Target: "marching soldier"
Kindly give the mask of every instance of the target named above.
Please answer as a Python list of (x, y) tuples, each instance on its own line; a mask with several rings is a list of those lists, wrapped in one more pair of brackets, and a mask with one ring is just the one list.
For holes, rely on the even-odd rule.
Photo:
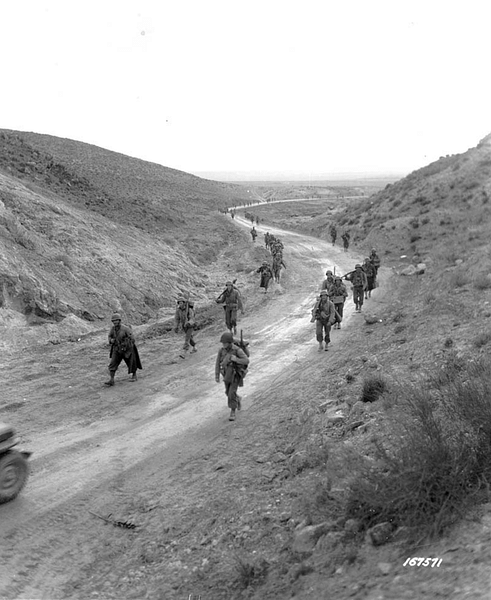
[(222, 346), (218, 352), (215, 367), (215, 379), (218, 384), (220, 381), (220, 375), (222, 375), (225, 386), (225, 392), (230, 410), (229, 420), (234, 422), (236, 415), (236, 410), (241, 410), (241, 398), (237, 393), (238, 386), (242, 387), (245, 374), (249, 361), (247, 354), (237, 345), (234, 342), (233, 334), (230, 332), (224, 332), (220, 339)]
[(174, 319), (174, 329), (175, 333), (178, 333), (180, 328), (185, 334), (185, 338), (183, 347), (179, 355), (180, 358), (184, 359), (190, 346), (192, 346), (191, 353), (197, 352), (196, 344), (193, 337), (195, 325), (196, 324), (195, 319), (194, 305), (183, 297), (181, 295), (177, 300), (177, 306)]
[(122, 325), (120, 313), (114, 313), (111, 318), (112, 324), (108, 337), (109, 343), (111, 347), (110, 354), (110, 363), (108, 367), (110, 378), (104, 385), (113, 387), (115, 374), (122, 360), (124, 360), (128, 368), (128, 371), (131, 375), (130, 381), (137, 381), (136, 369), (142, 369), (142, 367), (132, 330), (128, 326)]
[[(323, 350), (328, 351), (328, 345), (330, 342), (330, 333), (331, 327), (336, 320), (336, 312), (333, 304), (329, 299), (327, 289), (322, 289), (319, 297), (312, 311), (312, 317), (311, 322), (316, 322), (316, 338), (319, 344), (319, 351)], [(325, 347), (323, 346), (323, 342), (325, 342)]]

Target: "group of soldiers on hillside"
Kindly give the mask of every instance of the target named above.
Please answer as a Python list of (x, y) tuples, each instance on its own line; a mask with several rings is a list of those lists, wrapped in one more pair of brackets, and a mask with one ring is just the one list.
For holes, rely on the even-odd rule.
[[(374, 248), (362, 264), (356, 264), (354, 270), (341, 277), (328, 270), (318, 298), (312, 310), (312, 322), (316, 322), (316, 337), (320, 350), (328, 351), (331, 328), (340, 329), (343, 316), (344, 306), (348, 293), (343, 280), (350, 281), (353, 287), (353, 298), (357, 312), (361, 312), (364, 300), (369, 298), (376, 285), (377, 272), (380, 266), (380, 258)], [(215, 376), (217, 383), (223, 378), (230, 413), (229, 420), (233, 421), (236, 417), (236, 410), (241, 410), (241, 398), (237, 393), (238, 387), (242, 386), (249, 362), (248, 343), (243, 341), (241, 330), (240, 341), (234, 337), (237, 333), (237, 310), (244, 314), (244, 304), (235, 280), (226, 282), (225, 289), (216, 299), (216, 303), (223, 305), (227, 331), (220, 338), (221, 346), (217, 355), (215, 367)], [(110, 347), (109, 380), (105, 382), (105, 386), (113, 386), (116, 371), (123, 359), (127, 366), (131, 381), (137, 381), (137, 372), (142, 366), (132, 329), (123, 324), (120, 313), (114, 313), (111, 319), (112, 325), (108, 336)], [(189, 298), (178, 296), (174, 319), (174, 332), (183, 331), (185, 340), (179, 355), (183, 360), (188, 352), (196, 354), (197, 350), (194, 334), (196, 323), (194, 304)], [(271, 252), (273, 259), (272, 267), (265, 260), (255, 273), (261, 273), (260, 286), (266, 293), (271, 279), (279, 283), (281, 269), (286, 267), (283, 257), (283, 242), (268, 231), (264, 236), (265, 246)]]
[(343, 316), (344, 305), (348, 294), (343, 279), (351, 282), (353, 291), (353, 299), (357, 312), (361, 312), (364, 301), (371, 297), (371, 292), (376, 286), (376, 278), (381, 261), (374, 247), (369, 257), (365, 258), (363, 264), (356, 264), (355, 269), (342, 277), (334, 275), (332, 271), (326, 271), (326, 278), (323, 282), (319, 296), (313, 308), (311, 322), (316, 322), (316, 338), (319, 345), (319, 351), (327, 351), (330, 340), (331, 328), (340, 329)]

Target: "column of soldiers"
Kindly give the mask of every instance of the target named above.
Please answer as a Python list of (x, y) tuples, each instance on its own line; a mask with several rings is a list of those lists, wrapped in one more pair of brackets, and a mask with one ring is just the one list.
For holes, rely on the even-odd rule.
[[(264, 236), (265, 246), (271, 252), (273, 259), (272, 267), (269, 267), (272, 274), (272, 278), (276, 283), (280, 282), (282, 268), (286, 268), (286, 264), (283, 258), (283, 251), (284, 247), (283, 243), (279, 238), (268, 232), (266, 232)], [(263, 262), (263, 264), (257, 272), (261, 272), (262, 267), (269, 264), (267, 262)], [(260, 287), (263, 287), (262, 282)], [(267, 285), (266, 290), (267, 292)]]
[(343, 316), (344, 304), (348, 295), (343, 279), (351, 282), (353, 291), (353, 299), (357, 312), (361, 312), (364, 300), (370, 298), (372, 290), (376, 287), (376, 278), (381, 262), (375, 248), (372, 248), (370, 256), (366, 258), (362, 264), (356, 264), (355, 269), (343, 276), (335, 276), (331, 270), (326, 271), (326, 278), (322, 284), (320, 294), (311, 312), (312, 316), (311, 321), (316, 323), (316, 338), (319, 345), (319, 351), (327, 351), (330, 340), (331, 328), (340, 329)]

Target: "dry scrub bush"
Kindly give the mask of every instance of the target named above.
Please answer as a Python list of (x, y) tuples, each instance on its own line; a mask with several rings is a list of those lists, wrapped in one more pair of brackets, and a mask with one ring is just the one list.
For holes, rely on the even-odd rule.
[(346, 506), (346, 517), (358, 519), (364, 529), (377, 523), (389, 521), (398, 526), (407, 526), (413, 534), (431, 536), (439, 534), (458, 518), (491, 477), (491, 396), (491, 366), (490, 362), (460, 363), (457, 370), (455, 356), (445, 368), (425, 384), (401, 386), (393, 395), (392, 403), (396, 408), (388, 415), (390, 427), (386, 438), (373, 440), (374, 447), (371, 460), (360, 454), (356, 460), (350, 455), (352, 474)]

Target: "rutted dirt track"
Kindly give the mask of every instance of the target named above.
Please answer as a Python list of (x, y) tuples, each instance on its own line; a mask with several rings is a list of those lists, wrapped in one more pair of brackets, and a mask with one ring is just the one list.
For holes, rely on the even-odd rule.
[[(267, 295), (257, 287), (247, 304), (255, 309), (246, 312), (239, 323), (252, 347), (251, 370), (244, 388), (244, 407), (236, 423), (229, 423), (222, 382), (218, 386), (214, 380), (214, 366), (219, 336), (223, 328), (220, 311), (217, 325), (197, 334), (198, 353), (179, 363), (176, 357), (182, 341), (179, 335), (146, 340), (138, 344), (144, 368), (137, 383), (129, 382), (123, 368), (118, 371), (115, 388), (104, 389), (108, 351), (105, 331), (77, 342), (27, 350), (21, 355), (5, 356), (1, 377), (2, 392), (0, 420), (15, 422), (23, 439), (22, 446), (33, 451), (31, 476), (24, 491), (16, 501), (0, 507), (0, 598), (63, 598), (62, 588), (91, 561), (94, 549), (104, 543), (101, 522), (87, 511), (105, 515), (124, 505), (124, 513), (118, 513), (118, 518), (132, 519), (132, 502), (154, 486), (164, 489), (169, 497), (175, 492), (164, 484), (172, 471), (207, 448), (209, 441), (227, 433), (248, 418), (257, 391), (280, 385), (295, 361), (316, 349), (310, 311), (326, 267), (331, 266), (343, 273), (352, 268), (354, 258), (326, 242), (267, 227), (284, 241), (287, 268), (281, 285), (273, 285)], [(351, 317), (353, 305), (347, 302), (345, 322)], [(237, 225), (249, 225), (236, 217)], [(156, 466), (149, 476), (149, 465)], [(266, 230), (258, 226), (260, 235)]]

